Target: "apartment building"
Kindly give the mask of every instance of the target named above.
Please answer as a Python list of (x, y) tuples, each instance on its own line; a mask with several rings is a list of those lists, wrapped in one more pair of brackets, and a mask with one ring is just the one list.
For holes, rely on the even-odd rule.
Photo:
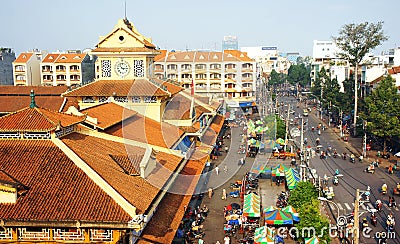
[(19, 55), (16, 60), (12, 63), (13, 67), (13, 80), (15, 86), (32, 86), (32, 85), (36, 86), (41, 84), (40, 73), (40, 65), (42, 58), (47, 52), (45, 51), (34, 50), (32, 51), (24, 52)]
[(0, 48), (0, 85), (13, 85), (13, 69), (12, 62), (16, 59), (14, 51), (10, 48)]
[(80, 51), (74, 51), (76, 52), (60, 53), (51, 53), (46, 56), (43, 60), (40, 65), (40, 69), (41, 85), (50, 85), (54, 86), (63, 85), (71, 86), (78, 85), (82, 85), (90, 82), (94, 80), (95, 74), (95, 63), (96, 57), (85, 53), (80, 53)]
[(248, 57), (246, 53), (236, 50), (225, 50), (224, 52), (210, 51), (183, 51), (177, 52), (162, 50), (160, 54), (154, 58), (154, 75), (160, 79), (169, 79), (178, 83), (185, 88), (190, 88), (193, 81), (195, 93), (215, 98), (239, 99), (248, 99), (255, 96), (256, 86), (256, 62), (252, 59)]

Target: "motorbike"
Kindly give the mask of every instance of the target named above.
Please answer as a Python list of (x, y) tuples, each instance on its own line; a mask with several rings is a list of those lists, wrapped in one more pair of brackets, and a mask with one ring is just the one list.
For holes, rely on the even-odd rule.
[(337, 158), (338, 155), (336, 151), (333, 153), (333, 157), (336, 158)]
[(364, 218), (362, 222), (362, 230), (364, 230), (364, 229), (369, 227), (369, 226), (368, 222), (366, 218)]
[(381, 211), (382, 209), (382, 205), (384, 204), (380, 201), (377, 201), (376, 203), (376, 207), (377, 211)]
[(372, 212), (370, 219), (371, 219), (371, 223), (375, 228), (377, 225), (377, 218), (375, 214), (373, 213)]
[(332, 180), (334, 185), (337, 186), (339, 182), (337, 177), (334, 177), (333, 180)]
[(374, 168), (369, 166), (370, 167), (367, 167), (364, 171), (364, 172), (374, 174), (375, 170)]
[(353, 163), (355, 163), (355, 158), (350, 158), (350, 162)]

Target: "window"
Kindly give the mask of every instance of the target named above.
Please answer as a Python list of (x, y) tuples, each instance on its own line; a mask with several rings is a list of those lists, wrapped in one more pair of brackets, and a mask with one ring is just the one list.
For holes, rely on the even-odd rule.
[(143, 60), (134, 60), (134, 67), (133, 65), (134, 75), (136, 77), (144, 77), (144, 65)]
[(156, 97), (154, 96), (147, 96), (145, 97), (144, 98), (144, 103), (156, 103), (157, 101)]
[(139, 96), (133, 96), (132, 99), (132, 103), (140, 103), (141, 101), (141, 97)]
[(128, 101), (128, 97), (116, 97), (113, 99), (117, 102), (122, 102), (127, 103)]
[(83, 97), (82, 102), (85, 103), (94, 103), (95, 101), (93, 97)]
[(111, 61), (109, 60), (103, 60), (101, 61), (102, 77), (111, 77)]
[(99, 102), (106, 102), (107, 101), (107, 97), (103, 96), (102, 96), (98, 98)]

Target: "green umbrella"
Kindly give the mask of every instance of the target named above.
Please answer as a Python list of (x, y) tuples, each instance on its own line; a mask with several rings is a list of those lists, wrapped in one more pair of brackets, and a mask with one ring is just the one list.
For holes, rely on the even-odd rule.
[(277, 208), (278, 210), (278, 208), (272, 205), (270, 207), (264, 208), (263, 212), (265, 213), (275, 211)]
[(278, 138), (276, 141), (278, 144), (283, 145), (285, 144), (285, 140), (281, 138)]
[(320, 242), (317, 236), (315, 236), (311, 238), (305, 238), (305, 244), (316, 244)]
[(260, 209), (260, 196), (254, 193), (251, 193), (244, 196), (243, 213), (244, 216), (251, 217), (259, 217), (261, 216)]
[(255, 228), (254, 237), (254, 242), (257, 243), (269, 243), (273, 244), (274, 242), (274, 238), (272, 237), (274, 234), (274, 230), (271, 228), (267, 226), (262, 226), (256, 229)]

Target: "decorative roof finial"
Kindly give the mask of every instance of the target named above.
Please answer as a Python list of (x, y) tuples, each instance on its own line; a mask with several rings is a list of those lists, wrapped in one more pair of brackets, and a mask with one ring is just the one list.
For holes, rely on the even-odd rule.
[(30, 107), (30, 108), (34, 108), (38, 106), (36, 105), (35, 100), (35, 95), (33, 89), (32, 89), (30, 93), (31, 100)]

